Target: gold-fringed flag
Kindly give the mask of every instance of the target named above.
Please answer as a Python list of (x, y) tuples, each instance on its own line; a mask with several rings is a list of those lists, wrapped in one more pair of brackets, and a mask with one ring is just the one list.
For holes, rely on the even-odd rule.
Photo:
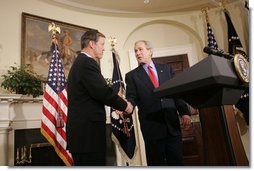
[[(127, 114), (123, 114), (119, 115), (115, 113), (113, 109), (111, 111), (112, 137), (112, 140), (117, 144), (122, 155), (125, 159), (127, 164), (133, 157), (135, 153), (136, 149), (136, 143), (132, 115)], [(124, 97), (125, 95), (125, 88), (121, 73), (116, 55), (117, 55), (113, 49), (112, 54), (114, 67), (113, 70), (112, 83), (112, 87), (113, 91), (117, 92), (120, 96)]]
[(48, 77), (45, 90), (43, 97), (42, 115), (41, 126), (41, 132), (43, 135), (55, 149), (55, 151), (67, 166), (72, 166), (73, 164), (72, 156), (66, 149), (67, 142), (66, 141), (66, 125), (68, 105), (67, 92), (67, 83), (63, 69), (62, 63), (61, 62), (59, 49), (55, 37), (54, 33), (56, 33), (56, 28), (54, 24), (53, 24), (48, 27), (54, 30), (48, 30), (53, 32), (51, 49), (53, 53), (50, 64), (49, 68)]
[[(229, 53), (233, 55), (237, 53), (238, 53), (242, 54), (249, 62), (249, 58), (248, 56), (244, 51), (239, 37), (232, 22), (228, 12), (225, 8), (224, 11), (228, 27), (228, 49)], [(249, 125), (249, 88), (246, 88), (245, 92), (244, 92), (239, 100), (235, 105), (243, 114), (246, 121), (247, 125)]]
[(228, 31), (228, 52), (231, 54), (235, 54), (240, 51), (241, 52), (243, 52), (243, 49), (242, 44), (235, 29), (230, 17), (227, 10), (225, 9), (224, 8), (224, 13), (226, 18)]

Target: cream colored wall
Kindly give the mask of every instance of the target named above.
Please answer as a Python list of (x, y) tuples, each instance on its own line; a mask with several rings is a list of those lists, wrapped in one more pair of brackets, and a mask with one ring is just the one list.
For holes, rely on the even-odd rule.
[[(159, 17), (147, 17), (141, 18), (129, 17), (113, 17), (101, 16), (93, 14), (89, 14), (75, 10), (70, 9), (66, 9), (60, 6), (51, 5), (47, 0), (25, 0), (21, 1), (17, 0), (2, 0), (0, 3), (0, 9), (1, 13), (0, 18), (1, 23), (0, 30), (0, 75), (6, 71), (10, 65), (14, 65), (14, 62), (20, 64), (21, 60), (21, 13), (24, 12), (73, 24), (97, 29), (104, 33), (107, 37), (112, 36), (117, 38), (117, 42), (116, 49), (119, 53), (121, 59), (120, 64), (123, 76), (130, 70), (130, 66), (128, 56), (128, 51), (133, 49), (133, 44), (136, 40), (143, 39), (149, 40), (153, 43), (155, 48), (165, 48), (179, 45), (192, 44), (195, 48), (198, 60), (200, 60), (207, 56), (207, 55), (202, 52), (203, 48), (207, 43), (206, 26), (204, 20), (204, 16), (200, 11), (184, 13), (185, 14), (173, 13), (167, 16)], [(241, 39), (244, 49), (248, 51), (249, 39), (248, 41), (249, 25), (247, 16), (247, 12), (242, 2), (239, 1), (233, 4), (229, 4), (227, 7), (231, 15), (231, 17)], [(210, 22), (214, 32), (220, 48), (227, 51), (227, 38), (226, 21), (221, 8), (209, 10)], [(112, 63), (109, 43), (107, 41), (104, 57), (101, 62), (102, 73), (106, 77), (111, 77), (112, 73)], [(0, 88), (0, 93), (5, 91)]]

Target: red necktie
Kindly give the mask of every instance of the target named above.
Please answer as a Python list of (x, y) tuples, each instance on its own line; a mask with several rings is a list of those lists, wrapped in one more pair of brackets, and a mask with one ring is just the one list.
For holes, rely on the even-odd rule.
[(155, 88), (157, 88), (159, 86), (158, 82), (154, 73), (151, 69), (151, 66), (146, 67), (148, 68), (148, 74)]

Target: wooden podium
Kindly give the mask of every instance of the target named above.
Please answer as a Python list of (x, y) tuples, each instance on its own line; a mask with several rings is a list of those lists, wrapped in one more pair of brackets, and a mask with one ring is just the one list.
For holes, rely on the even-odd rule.
[(184, 100), (194, 107), (199, 109), (201, 126), (202, 126), (202, 131), (204, 150), (205, 165), (210, 166), (249, 166), (249, 162), (244, 149), (239, 132), (234, 113), (233, 106), (238, 100), (248, 85), (243, 85), (237, 76), (233, 64), (233, 62), (227, 59), (212, 55), (209, 55), (208, 57), (190, 68), (179, 74), (177, 76), (161, 85), (159, 88), (155, 89), (155, 93), (160, 97), (167, 98), (180, 98)]

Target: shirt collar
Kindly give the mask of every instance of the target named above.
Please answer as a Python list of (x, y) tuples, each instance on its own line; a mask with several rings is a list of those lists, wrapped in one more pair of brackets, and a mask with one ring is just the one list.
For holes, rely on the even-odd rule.
[[(150, 66), (152, 69), (155, 69), (155, 63), (154, 65), (153, 61), (151, 61)], [(143, 64), (143, 66), (142, 64), (143, 68), (147, 69), (148, 65), (149, 64)]]
[(94, 58), (92, 56), (87, 53), (83, 51), (80, 52), (91, 58)]

